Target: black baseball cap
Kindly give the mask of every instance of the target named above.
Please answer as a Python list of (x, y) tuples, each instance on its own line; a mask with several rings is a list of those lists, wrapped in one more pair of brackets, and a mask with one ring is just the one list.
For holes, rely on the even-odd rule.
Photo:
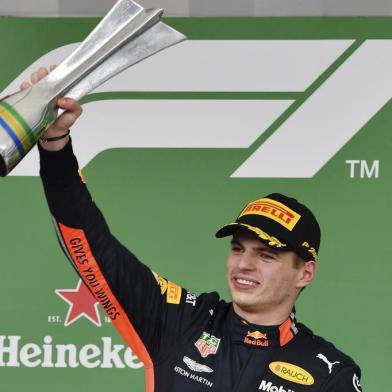
[(235, 234), (239, 228), (243, 228), (254, 233), (267, 245), (275, 249), (293, 251), (306, 261), (314, 260), (317, 261), (321, 234), (320, 227), (313, 213), (304, 205), (300, 203), (295, 199), (278, 193), (274, 193), (267, 196), (248, 203), (242, 210), (235, 222), (227, 224), (217, 231), (216, 237), (220, 238)]

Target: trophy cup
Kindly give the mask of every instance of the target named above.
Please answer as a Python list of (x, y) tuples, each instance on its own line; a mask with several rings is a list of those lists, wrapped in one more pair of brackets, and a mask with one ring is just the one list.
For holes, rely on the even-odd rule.
[(78, 100), (107, 80), (130, 66), (170, 46), (183, 41), (186, 37), (159, 20), (163, 12), (161, 9), (145, 9), (138, 4), (130, 0), (119, 0), (76, 50), (72, 53), (49, 74), (30, 88), (9, 96), (0, 101), (0, 175), (5, 176), (12, 170), (36, 143), (45, 131), (56, 119), (62, 112), (56, 108), (56, 102), (59, 96), (66, 96)]

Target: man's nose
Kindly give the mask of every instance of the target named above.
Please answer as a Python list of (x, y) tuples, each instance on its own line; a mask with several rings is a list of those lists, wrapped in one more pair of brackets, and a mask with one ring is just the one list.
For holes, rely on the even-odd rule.
[(255, 268), (255, 261), (253, 257), (247, 252), (244, 252), (241, 256), (238, 266), (240, 269), (247, 270), (254, 270)]

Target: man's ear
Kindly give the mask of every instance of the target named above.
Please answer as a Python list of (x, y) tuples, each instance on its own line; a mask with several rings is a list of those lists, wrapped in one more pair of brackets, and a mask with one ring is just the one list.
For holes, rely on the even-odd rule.
[(297, 283), (297, 287), (300, 288), (304, 288), (311, 284), (315, 276), (317, 267), (316, 266), (316, 261), (312, 260), (304, 263), (304, 264), (299, 270), (299, 274)]

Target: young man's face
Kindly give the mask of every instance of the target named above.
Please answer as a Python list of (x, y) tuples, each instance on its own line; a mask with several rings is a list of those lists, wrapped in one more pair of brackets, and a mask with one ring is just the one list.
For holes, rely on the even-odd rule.
[(246, 230), (239, 229), (233, 237), (227, 263), (227, 278), (233, 301), (234, 311), (244, 318), (249, 315), (276, 314), (290, 312), (301, 288), (310, 283), (306, 282), (314, 276), (306, 276), (306, 263), (299, 260), (293, 251), (277, 251), (267, 246), (252, 233)]

